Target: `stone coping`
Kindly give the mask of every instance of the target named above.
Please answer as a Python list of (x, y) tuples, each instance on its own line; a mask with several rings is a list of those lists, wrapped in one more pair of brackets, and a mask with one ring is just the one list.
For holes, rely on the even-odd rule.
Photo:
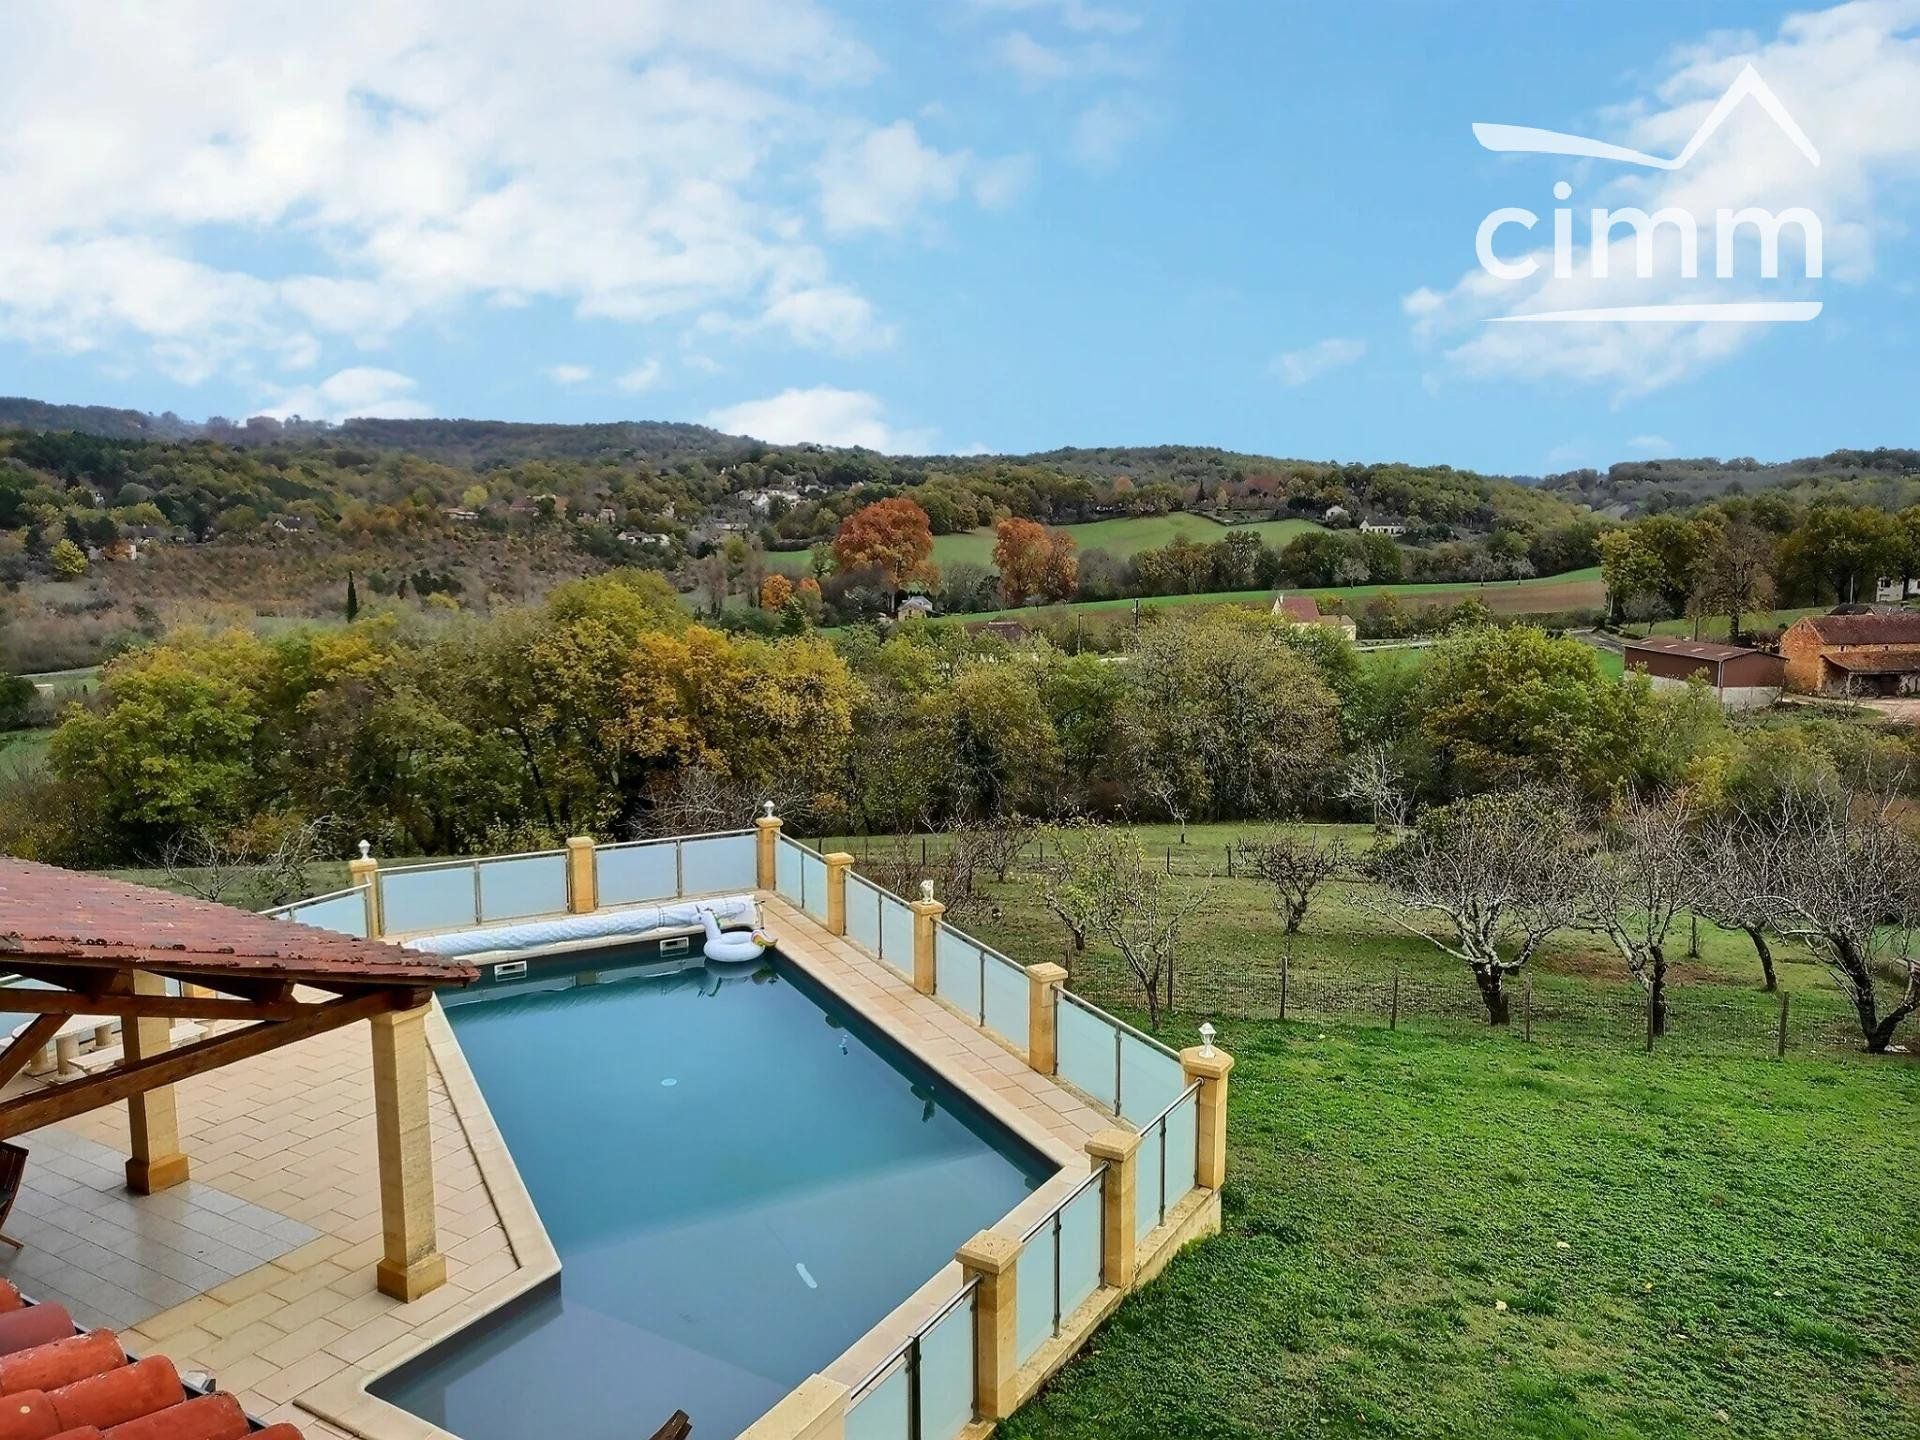
[[(1116, 1122), (1054, 1077), (1035, 1074), (1017, 1051), (941, 1000), (919, 994), (903, 975), (770, 891), (756, 895), (781, 956), (1059, 1169), (989, 1229), (1016, 1237), (1054, 1210), (1091, 1172), (1084, 1140)], [(368, 1385), (562, 1273), (559, 1259), (440, 1004), (434, 1003), (426, 1035), (453, 1110), (511, 1246), (517, 1268), (432, 1315), (296, 1398), (296, 1405), (346, 1434), (369, 1440), (460, 1440), (456, 1436), (369, 1393)], [(821, 1385), (855, 1386), (954, 1295), (964, 1281), (960, 1264), (950, 1261), (815, 1376), (802, 1381), (788, 1401), (815, 1395)], [(1210, 1214), (1218, 1226), (1218, 1195), (1195, 1191), (1140, 1246), (1143, 1280), (1194, 1233), (1193, 1218)], [(1104, 1287), (1035, 1358), (1033, 1388), (1074, 1352), (1124, 1295)]]

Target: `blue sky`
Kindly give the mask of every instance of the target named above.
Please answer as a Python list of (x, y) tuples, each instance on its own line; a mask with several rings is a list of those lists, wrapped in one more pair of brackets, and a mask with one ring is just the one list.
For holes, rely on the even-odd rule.
[[(927, 452), (1178, 441), (1313, 458), (1418, 460), (1526, 474), (1660, 454), (1786, 457), (1846, 446), (1916, 444), (1913, 209), (1920, 154), (1920, 2), (1888, 0), (1808, 10), (1739, 3), (1130, 3), (1126, 0), (732, 0), (528, 5), (431, 3), (295, 7), (202, 5), (119, 26), (110, 48), (75, 5), (12, 5), (0, 100), (0, 393), (206, 414), (437, 414), (528, 420), (691, 419), (765, 435)], [(1792, 229), (1774, 280), (1743, 238), (1735, 275), (1683, 280), (1666, 231), (1643, 278), (1496, 283), (1476, 260), (1476, 227), (1497, 206), (1531, 207), (1542, 226), (1503, 232), (1506, 259), (1545, 239), (1557, 178), (1574, 185), (1573, 205), (1676, 205), (1709, 220), (1718, 206), (1810, 209), (1822, 227), (1822, 274)], [(1815, 169), (1757, 104), (1743, 104), (1681, 172), (1481, 149), (1470, 127), (1485, 120), (1576, 133), (1671, 157), (1749, 63), (1820, 152)], [(1579, 305), (1817, 299), (1819, 318), (1795, 324), (1511, 324), (1491, 316)]]

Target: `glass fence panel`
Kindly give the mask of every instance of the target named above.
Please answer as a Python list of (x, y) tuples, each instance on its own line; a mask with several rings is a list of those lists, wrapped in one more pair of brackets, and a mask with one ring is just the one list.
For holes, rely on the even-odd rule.
[(1121, 1074), (1120, 1115), (1135, 1126), (1145, 1125), (1174, 1101), (1186, 1084), (1186, 1078), (1178, 1060), (1129, 1032), (1121, 1032)]
[(914, 916), (906, 904), (884, 893), (880, 901), (881, 927), (882, 934), (881, 955), (885, 961), (911, 979), (914, 972)]
[(1086, 1188), (1063, 1209), (1060, 1240), (1061, 1280), (1061, 1302), (1063, 1318), (1070, 1315), (1089, 1299), (1100, 1286), (1102, 1275), (1102, 1182), (1097, 1181)]
[(978, 1017), (980, 1004), (981, 950), (956, 932), (941, 924), (936, 930), (936, 994), (967, 1014)]
[(1197, 1143), (1197, 1092), (1177, 1104), (1168, 1117), (1167, 1132), (1166, 1167), (1162, 1195), (1165, 1212), (1170, 1212), (1194, 1186)]
[(300, 924), (331, 930), (358, 938), (366, 938), (366, 906), (363, 892), (357, 891), (325, 898), (288, 908), (280, 917)]
[(910, 1434), (908, 1412), (910, 1387), (904, 1358), (887, 1377), (876, 1384), (856, 1401), (846, 1415), (844, 1429), (845, 1440), (907, 1440)]
[(801, 872), (802, 849), (782, 836), (776, 845), (776, 891), (781, 898), (796, 906), (802, 903)]
[(1050, 1222), (1026, 1241), (1016, 1265), (1016, 1352), (1019, 1363), (1024, 1365), (1054, 1333), (1055, 1240)]
[(1143, 1240), (1160, 1222), (1158, 1199), (1163, 1151), (1162, 1128), (1157, 1124), (1143, 1133), (1136, 1159), (1138, 1167), (1136, 1189), (1136, 1240)]
[(881, 955), (881, 899), (879, 890), (850, 873), (847, 878), (846, 899), (847, 933), (854, 943), (873, 955)]
[(682, 840), (682, 894), (695, 894), (752, 892), (757, 886), (757, 854), (755, 836), (738, 835)]
[(474, 868), (464, 864), (435, 869), (379, 873), (383, 929), (388, 935), (454, 929), (477, 924)]
[(802, 852), (801, 861), (803, 908), (817, 919), (825, 920), (827, 912), (827, 867), (819, 854), (809, 850)]
[(1106, 1020), (1089, 1012), (1063, 995), (1056, 1006), (1057, 1068), (1059, 1076), (1109, 1109), (1115, 1108), (1115, 1030)]
[(563, 852), (479, 861), (481, 917), (487, 922), (567, 912), (567, 858)]
[(920, 1360), (921, 1440), (952, 1440), (974, 1419), (975, 1366), (974, 1359), (974, 1300), (971, 1296), (928, 1330), (922, 1338)]
[(984, 1010), (986, 1026), (1024, 1052), (1028, 1045), (1029, 985), (1025, 970), (1006, 958), (991, 952), (986, 954)]
[(597, 853), (599, 903), (604, 907), (673, 898), (677, 893), (675, 842), (669, 840), (640, 845), (600, 849)]

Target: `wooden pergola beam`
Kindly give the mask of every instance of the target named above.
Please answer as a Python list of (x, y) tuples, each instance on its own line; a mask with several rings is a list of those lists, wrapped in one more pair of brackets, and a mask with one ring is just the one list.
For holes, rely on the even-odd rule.
[(63, 990), (46, 990), (0, 987), (0, 1013), (38, 1014), (52, 1016), (94, 1015), (135, 1018), (286, 1021), (321, 1007), (319, 1002), (306, 1003), (290, 1000), (256, 1001), (233, 998), (157, 995), (86, 994)]
[(0, 1086), (4, 1086), (41, 1050), (48, 1044), (64, 1023), (64, 1017), (58, 1013), (40, 1017), (25, 1027), (0, 1054)]
[[(418, 1008), (427, 1003), (429, 992), (417, 989), (377, 989), (308, 1007), (297, 1018), (264, 1022), (142, 1059), (123, 1063), (97, 1075), (0, 1102), (0, 1139), (9, 1138), (284, 1046), (385, 1012)], [(37, 1024), (59, 1018), (49, 1015)]]

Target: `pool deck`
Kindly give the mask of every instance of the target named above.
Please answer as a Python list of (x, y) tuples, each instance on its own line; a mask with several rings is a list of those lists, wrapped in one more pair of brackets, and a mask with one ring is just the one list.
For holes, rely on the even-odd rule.
[[(313, 1437), (418, 1440), (446, 1433), (366, 1394), (366, 1383), (558, 1273), (557, 1258), (446, 1021), (436, 1007), (427, 1032), (433, 1061), (429, 1077), (438, 1224), (449, 1283), (404, 1305), (374, 1288), (381, 1233), (369, 1043), (364, 1025), (344, 1028), (179, 1084), (181, 1139), (193, 1169), (189, 1183), (152, 1197), (131, 1197), (118, 1184), (111, 1157), (128, 1153), (127, 1109), (116, 1105), (22, 1138), (33, 1154), (11, 1228), (27, 1249), (0, 1264), (27, 1291), (65, 1299), (80, 1324), (122, 1327), (129, 1350), (167, 1353), (183, 1369), (211, 1372), (261, 1419), (290, 1419)], [(764, 920), (785, 955), (1063, 1168), (996, 1227), (1019, 1231), (1089, 1172), (1084, 1143), (1114, 1121), (948, 1006), (918, 993), (898, 972), (770, 894), (760, 894)], [(824, 1373), (850, 1386), (960, 1283), (959, 1265), (950, 1263)], [(14, 1080), (9, 1093), (37, 1082)]]

